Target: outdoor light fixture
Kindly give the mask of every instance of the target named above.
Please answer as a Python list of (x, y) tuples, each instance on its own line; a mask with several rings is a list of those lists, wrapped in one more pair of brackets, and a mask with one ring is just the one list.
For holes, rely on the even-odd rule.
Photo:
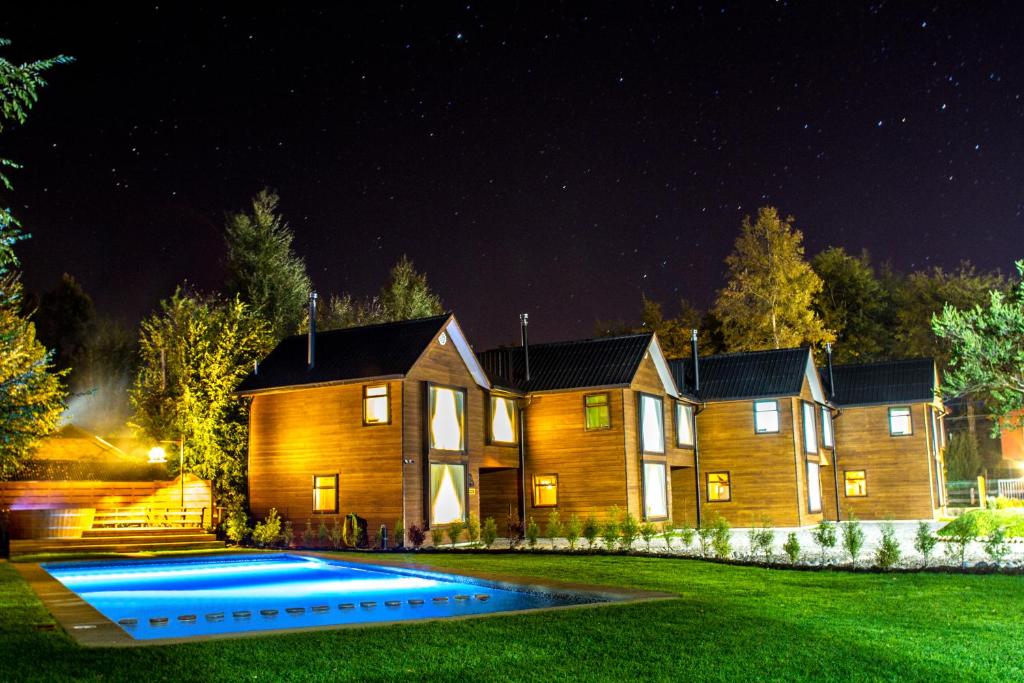
[(149, 450), (148, 457), (148, 462), (151, 464), (165, 463), (167, 461), (165, 448), (159, 446), (154, 446)]

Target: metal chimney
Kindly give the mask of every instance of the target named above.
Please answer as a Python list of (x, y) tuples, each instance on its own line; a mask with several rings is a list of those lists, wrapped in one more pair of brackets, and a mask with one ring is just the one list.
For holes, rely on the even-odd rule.
[(317, 300), (318, 296), (315, 290), (310, 292), (309, 297), (309, 316), (308, 335), (307, 358), (307, 370), (312, 370), (315, 365), (316, 319), (317, 321)]
[(530, 381), (531, 376), (530, 371), (529, 358), (528, 335), (527, 331), (528, 323), (528, 313), (520, 313), (521, 329), (521, 339), (524, 357), (525, 373), (525, 381)]
[(699, 395), (700, 390), (700, 386), (698, 336), (698, 329), (691, 329), (691, 348), (693, 367), (693, 387), (694, 395)]

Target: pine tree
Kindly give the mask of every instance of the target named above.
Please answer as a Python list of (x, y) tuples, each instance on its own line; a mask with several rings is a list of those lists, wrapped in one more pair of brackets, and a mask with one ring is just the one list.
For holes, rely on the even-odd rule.
[(811, 304), (822, 288), (822, 282), (804, 258), (803, 234), (793, 227), (793, 217), (782, 219), (774, 207), (764, 207), (759, 210), (756, 222), (746, 216), (732, 254), (726, 260), (729, 271), (728, 283), (720, 292), (713, 311), (721, 322), (725, 344), (729, 351), (738, 351), (785, 348), (807, 344), (816, 345), (833, 340), (833, 334), (825, 328)]
[(391, 268), (388, 280), (376, 296), (360, 300), (349, 294), (332, 295), (318, 312), (318, 329), (329, 330), (379, 323), (413, 319), (441, 314), (444, 310), (439, 297), (430, 290), (426, 275), (415, 270), (413, 262), (404, 256)]
[(876, 275), (866, 251), (857, 256), (850, 256), (842, 247), (832, 247), (816, 255), (812, 260), (812, 266), (822, 281), (823, 287), (813, 300), (813, 305), (824, 326), (835, 333), (837, 340), (834, 355), (836, 363), (861, 362), (881, 359), (892, 346), (892, 308), (891, 299)]

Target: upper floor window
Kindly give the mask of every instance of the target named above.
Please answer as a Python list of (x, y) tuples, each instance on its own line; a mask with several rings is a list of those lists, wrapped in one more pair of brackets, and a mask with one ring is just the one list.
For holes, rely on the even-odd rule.
[(754, 401), (754, 409), (755, 433), (774, 433), (779, 432), (780, 425), (778, 401), (774, 400)]
[(607, 393), (587, 394), (584, 399), (585, 405), (585, 429), (590, 430), (609, 429), (611, 426), (610, 413), (610, 395)]
[(827, 406), (821, 406), (821, 413), (822, 435), (822, 442), (825, 447), (830, 449), (834, 447), (833, 425), (831, 411)]
[(490, 439), (492, 443), (501, 444), (518, 444), (516, 404), (514, 399), (505, 397), (492, 396), (490, 400), (490, 413), (491, 417), (490, 432)]
[(914, 432), (912, 430), (911, 411), (909, 407), (891, 407), (888, 411), (890, 436), (895, 436), (910, 435)]
[(453, 388), (429, 385), (428, 397), (429, 447), (434, 450), (455, 451), (465, 451), (466, 440), (465, 435), (465, 390)]
[(641, 452), (654, 453), (665, 453), (663, 403), (661, 397), (647, 394), (640, 394), (639, 408), (640, 412), (640, 446)]
[(815, 419), (815, 409), (814, 404), (807, 402), (803, 402), (802, 406), (804, 441), (805, 452), (810, 453), (818, 453), (818, 448), (817, 433)]
[(363, 386), (363, 425), (390, 424), (389, 397), (389, 385), (383, 385)]
[(684, 447), (690, 447), (694, 446), (694, 419), (693, 406), (681, 403), (676, 403), (676, 416), (677, 446)]

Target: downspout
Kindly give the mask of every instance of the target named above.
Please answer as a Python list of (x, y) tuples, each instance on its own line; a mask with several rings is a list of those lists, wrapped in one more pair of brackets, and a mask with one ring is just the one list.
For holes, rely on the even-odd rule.
[[(694, 442), (695, 502), (696, 525), (697, 529), (701, 526), (702, 510), (702, 505), (700, 481), (700, 458), (699, 436), (697, 424), (697, 417), (703, 409), (703, 404), (694, 409), (694, 417), (692, 426)], [(691, 329), (691, 349), (693, 364), (693, 393), (699, 400), (700, 392), (700, 383), (698, 347), (698, 333), (697, 329)]]
[[(526, 458), (526, 446), (525, 413), (528, 403), (528, 399), (524, 398), (519, 413), (519, 480), (518, 503), (520, 524), (525, 526), (526, 512), (526, 474), (525, 470)], [(528, 384), (531, 378), (529, 360), (528, 331), (528, 313), (520, 313), (521, 329), (521, 338), (524, 360), (524, 392), (529, 390)]]
[[(841, 513), (840, 492), (838, 473), (839, 466), (838, 459), (838, 444), (837, 433), (835, 427), (835, 418), (840, 417), (842, 412), (836, 411), (834, 415), (829, 407), (831, 424), (833, 467), (836, 513), (836, 522), (842, 521)], [(830, 343), (826, 343), (825, 347), (826, 349), (827, 367), (829, 382), (829, 397), (830, 402), (834, 399), (835, 393), (835, 388), (833, 370), (832, 348)]]

